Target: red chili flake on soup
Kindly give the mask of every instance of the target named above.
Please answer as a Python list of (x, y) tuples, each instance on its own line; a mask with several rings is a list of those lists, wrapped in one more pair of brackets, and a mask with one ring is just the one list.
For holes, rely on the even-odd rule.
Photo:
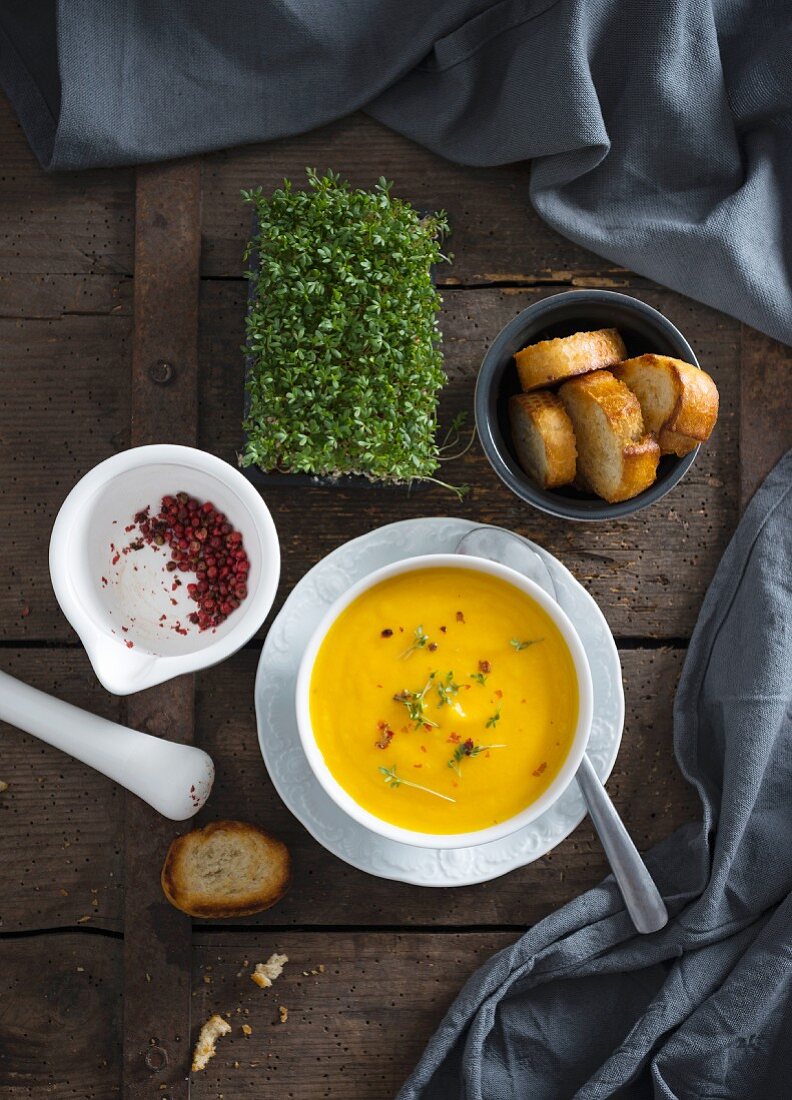
[(375, 741), (375, 747), (383, 750), (388, 748), (394, 736), (394, 732), (387, 723), (380, 721), (378, 724), (378, 729), (380, 734), (379, 738)]
[[(202, 502), (184, 492), (163, 496), (159, 513), (152, 516), (148, 507), (135, 514), (134, 523), (141, 535), (129, 545), (135, 549), (145, 544), (155, 548), (168, 547), (171, 559), (164, 564), (164, 570), (170, 573), (175, 571), (194, 574), (195, 583), (187, 583), (187, 595), (198, 607), (188, 615), (189, 622), (202, 630), (216, 628), (236, 610), (248, 594), (247, 584), (250, 564), (243, 542), (243, 536), (210, 501)], [(180, 587), (180, 578), (175, 578), (170, 590)], [(187, 633), (178, 622), (174, 628), (179, 633)]]

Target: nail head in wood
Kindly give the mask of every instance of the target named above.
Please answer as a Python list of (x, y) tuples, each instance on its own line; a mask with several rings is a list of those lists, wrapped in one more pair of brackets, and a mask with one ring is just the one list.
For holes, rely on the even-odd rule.
[(152, 1047), (145, 1053), (144, 1060), (147, 1066), (152, 1072), (162, 1070), (168, 1063), (168, 1056), (167, 1051), (162, 1047), (157, 1045)]
[(149, 368), (149, 375), (152, 381), (158, 384), (167, 384), (171, 382), (175, 376), (175, 367), (171, 363), (164, 360), (159, 360)]

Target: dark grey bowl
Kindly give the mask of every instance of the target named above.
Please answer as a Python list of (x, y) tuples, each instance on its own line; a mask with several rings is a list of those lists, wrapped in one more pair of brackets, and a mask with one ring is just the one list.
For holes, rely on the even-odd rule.
[(654, 485), (632, 499), (612, 504), (570, 488), (543, 490), (521, 469), (512, 445), (507, 409), (508, 398), (520, 390), (513, 354), (528, 344), (581, 331), (613, 327), (619, 330), (625, 342), (629, 356), (651, 353), (668, 355), (698, 366), (697, 360), (689, 344), (675, 326), (655, 309), (628, 295), (604, 290), (578, 290), (555, 294), (528, 307), (501, 330), (486, 354), (479, 372), (475, 395), (475, 414), (477, 431), (484, 451), (498, 476), (520, 498), (548, 514), (572, 520), (608, 520), (630, 515), (661, 499), (680, 481), (695, 460), (698, 448), (682, 458), (662, 456)]

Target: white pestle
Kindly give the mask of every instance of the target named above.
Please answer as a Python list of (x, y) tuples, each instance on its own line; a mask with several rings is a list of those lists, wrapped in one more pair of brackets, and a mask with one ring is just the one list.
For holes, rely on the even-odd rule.
[(190, 818), (203, 806), (211, 791), (214, 778), (214, 765), (210, 756), (195, 746), (180, 744), (132, 729), (90, 713), (38, 690), (0, 671), (0, 719), (30, 734), (72, 756), (110, 778), (142, 799), (167, 818), (180, 821)]

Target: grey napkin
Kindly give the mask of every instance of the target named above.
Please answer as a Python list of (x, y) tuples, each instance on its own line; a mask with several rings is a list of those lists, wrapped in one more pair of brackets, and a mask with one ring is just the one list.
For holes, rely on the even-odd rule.
[[(57, 170), (158, 160), (305, 131), (362, 107), (389, 126), (455, 161), (484, 166), (533, 159), (529, 196), (540, 214), (561, 233), (614, 262), (718, 308), (792, 344), (790, 277), (792, 169), (792, 6), (788, 0), (393, 0), (169, 0), (38, 0), (4, 0), (0, 7), (0, 79), (43, 166)], [(347, 164), (318, 165), (345, 172)]]
[(674, 745), (679, 766), (701, 796), (702, 822), (682, 828), (647, 854), (647, 860), (672, 914), (666, 929), (645, 938), (635, 934), (612, 878), (540, 922), (511, 947), (499, 953), (469, 980), (428, 1046), (419, 1065), (400, 1093), (400, 1100), (561, 1100), (605, 1097), (746, 1100), (792, 1097), (792, 555), (792, 450), (771, 473), (750, 504), (709, 588), (688, 652), (674, 707)]

